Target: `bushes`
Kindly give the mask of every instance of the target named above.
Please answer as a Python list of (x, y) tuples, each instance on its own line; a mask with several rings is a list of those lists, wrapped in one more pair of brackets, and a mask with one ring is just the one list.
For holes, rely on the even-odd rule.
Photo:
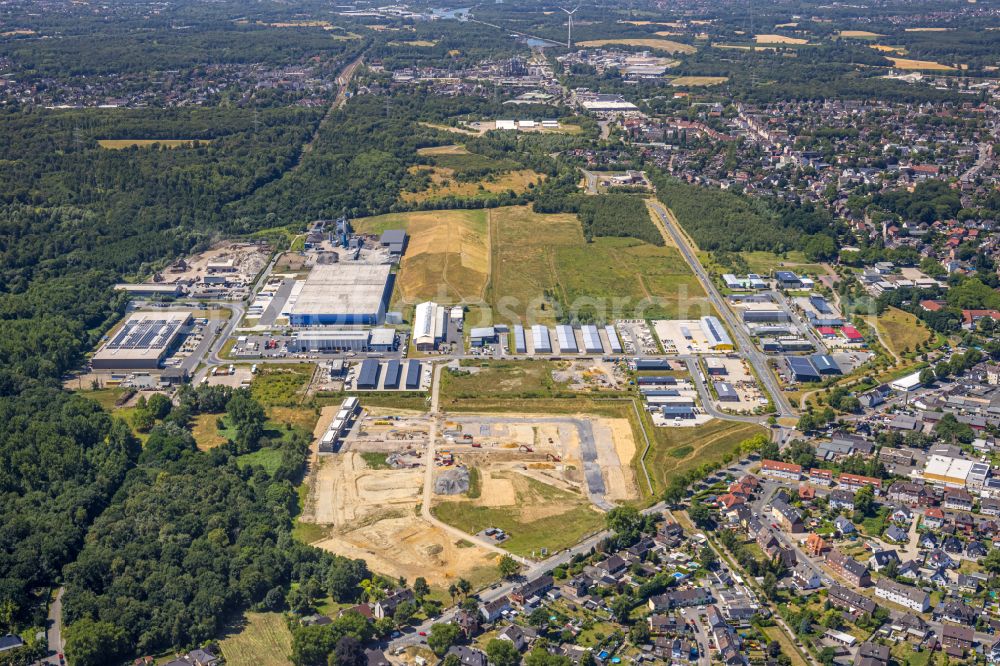
[(585, 238), (590, 242), (596, 237), (632, 237), (657, 246), (664, 245), (663, 237), (650, 218), (644, 199), (626, 194), (608, 194), (599, 196), (578, 197), (579, 201), (577, 208), (583, 227)]

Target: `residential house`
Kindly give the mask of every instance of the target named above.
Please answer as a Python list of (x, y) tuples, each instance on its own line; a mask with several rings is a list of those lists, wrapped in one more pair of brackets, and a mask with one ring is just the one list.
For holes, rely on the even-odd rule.
[(525, 650), (536, 635), (532, 629), (520, 626), (516, 624), (510, 624), (498, 633), (497, 638), (500, 640), (505, 640), (513, 644), (516, 649), (520, 652)]
[(854, 666), (888, 666), (890, 657), (890, 647), (867, 641), (859, 645), (854, 661)]
[(837, 480), (838, 485), (847, 489), (854, 490), (858, 490), (866, 486), (871, 486), (874, 490), (876, 495), (880, 494), (881, 486), (881, 480), (877, 478), (854, 474), (842, 473)]
[(831, 486), (833, 483), (833, 472), (829, 470), (817, 468), (812, 468), (809, 472), (808, 476), (810, 483), (823, 486)]
[(485, 653), (477, 649), (468, 646), (461, 645), (448, 648), (447, 654), (455, 654), (459, 659), (461, 666), (487, 666), (488, 660)]
[(966, 626), (975, 626), (977, 615), (976, 611), (960, 600), (950, 600), (939, 603), (932, 613), (935, 620), (944, 621)]
[(849, 519), (843, 516), (837, 516), (833, 521), (838, 533), (842, 536), (848, 536), (856, 533), (857, 530), (853, 522)]
[(956, 488), (947, 488), (945, 491), (942, 506), (947, 509), (967, 511), (972, 511), (974, 502), (972, 495), (964, 489)]
[(942, 627), (941, 642), (946, 653), (950, 656), (956, 658), (964, 658), (968, 651), (972, 649), (975, 636), (974, 628), (966, 626), (958, 626), (947, 624)]
[(935, 507), (932, 507), (925, 510), (922, 522), (922, 524), (925, 528), (934, 530), (939, 529), (944, 525), (944, 515), (942, 510)]
[(897, 525), (890, 525), (884, 535), (886, 539), (898, 543), (904, 543), (908, 542), (909, 538), (908, 532)]
[(385, 654), (381, 650), (373, 649), (365, 649), (366, 662), (366, 666), (392, 666), (390, 661), (387, 659)]
[(902, 563), (899, 557), (895, 550), (880, 550), (872, 554), (868, 561), (869, 567), (874, 571), (879, 572), (894, 561), (897, 565)]
[(687, 588), (689, 589), (678, 590), (659, 595), (655, 595), (648, 600), (649, 609), (657, 612), (668, 611), (678, 608), (705, 605), (714, 601), (709, 588)]
[(844, 489), (837, 489), (830, 492), (828, 496), (828, 503), (831, 509), (854, 511), (854, 503), (855, 491)]
[(804, 562), (797, 565), (792, 572), (793, 583), (799, 590), (807, 591), (817, 589), (821, 586), (821, 579), (814, 567)]
[(877, 582), (875, 588), (875, 596), (918, 612), (926, 612), (930, 606), (930, 596), (925, 592), (917, 588), (900, 584), (882, 576)]
[(836, 573), (844, 578), (851, 584), (857, 587), (866, 587), (871, 585), (871, 579), (869, 570), (864, 564), (844, 554), (840, 551), (836, 549), (831, 549), (826, 556), (826, 564)]
[(523, 606), (526, 602), (534, 597), (540, 597), (550, 590), (554, 584), (554, 578), (550, 575), (543, 575), (528, 582), (514, 590), (510, 596), (512, 601)]
[(834, 584), (828, 589), (828, 599), (833, 606), (847, 611), (853, 614), (869, 614), (874, 613), (876, 606), (875, 602), (868, 598), (853, 591), (846, 587)]
[(778, 498), (772, 501), (772, 516), (781, 527), (784, 530), (791, 533), (800, 533), (804, 531), (804, 525), (801, 514), (798, 509), (794, 508), (784, 500)]
[(977, 560), (987, 554), (988, 550), (986, 546), (982, 542), (975, 540), (968, 542), (965, 551), (965, 556), (970, 559)]
[(490, 623), (497, 621), (502, 616), (503, 612), (511, 610), (511, 603), (507, 596), (503, 596), (493, 601), (487, 602), (482, 605), (480, 610), (485, 622)]
[(373, 614), (376, 619), (391, 618), (394, 614), (399, 605), (405, 602), (412, 602), (415, 598), (412, 590), (406, 588), (402, 588), (392, 592), (384, 598), (374, 603), (373, 608)]
[(767, 476), (792, 481), (798, 481), (802, 475), (802, 466), (794, 464), (771, 460), (763, 460), (761, 464), (761, 473)]

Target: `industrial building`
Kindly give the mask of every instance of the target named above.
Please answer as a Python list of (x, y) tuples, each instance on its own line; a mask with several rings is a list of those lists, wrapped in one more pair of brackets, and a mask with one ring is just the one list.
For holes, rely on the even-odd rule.
[(150, 283), (133, 284), (129, 283), (121, 283), (114, 286), (115, 290), (119, 291), (123, 291), (131, 295), (146, 298), (170, 298), (180, 296), (183, 292), (180, 284)]
[(824, 354), (814, 354), (809, 360), (817, 371), (822, 375), (836, 375), (843, 374), (838, 364), (830, 355)]
[(677, 378), (672, 376), (641, 376), (636, 379), (638, 385), (643, 386), (654, 385), (662, 385), (673, 386), (678, 384)]
[(552, 353), (552, 347), (549, 329), (543, 325), (532, 325), (533, 352), (538, 353)]
[(514, 353), (527, 353), (527, 348), (524, 327), (521, 325), (514, 325)]
[(418, 390), (421, 385), (421, 381), (422, 367), (420, 361), (414, 359), (408, 360), (405, 387), (408, 390)]
[(775, 278), (780, 288), (785, 289), (797, 289), (802, 288), (803, 284), (801, 278), (791, 271), (777, 271), (775, 274)]
[(381, 365), (377, 359), (366, 359), (361, 363), (356, 384), (358, 390), (374, 390), (378, 388)]
[(792, 378), (798, 382), (818, 382), (822, 380), (820, 373), (813, 365), (808, 358), (798, 357), (787, 357), (786, 359)]
[(377, 328), (379, 329), (355, 329), (311, 330), (297, 331), (288, 343), (289, 350), (298, 353), (310, 352), (331, 353), (348, 351), (361, 352), (387, 352), (394, 351), (396, 347), (396, 338), (394, 329)]
[(742, 315), (742, 320), (746, 323), (782, 323), (791, 321), (790, 315), (784, 310), (776, 306), (764, 305), (765, 306), (749, 307), (743, 310)]
[(708, 342), (709, 349), (715, 351), (734, 350), (734, 345), (725, 329), (717, 318), (713, 316), (703, 316), (700, 320), (700, 326)]
[(584, 349), (586, 353), (595, 354), (603, 353), (604, 349), (597, 326), (593, 325), (585, 325), (581, 328), (584, 344)]
[(424, 302), (417, 305), (415, 310), (414, 323), (412, 335), (415, 348), (420, 351), (431, 351), (436, 349), (437, 345), (445, 339), (447, 332), (447, 321), (448, 313), (446, 308), (433, 302)]
[(635, 369), (638, 371), (655, 370), (670, 370), (671, 368), (669, 361), (662, 359), (648, 359), (638, 358), (634, 360)]
[(559, 347), (561, 353), (579, 353), (579, 348), (576, 341), (575, 332), (572, 326), (566, 325), (558, 325), (556, 328), (557, 339)]
[(611, 352), (615, 354), (622, 354), (623, 349), (615, 329), (613, 325), (605, 325), (605, 332), (608, 339)]
[(353, 419), (360, 411), (360, 405), (358, 399), (352, 396), (345, 399), (341, 404), (340, 409), (320, 441), (319, 452), (324, 453), (331, 453), (336, 451), (339, 446), (341, 438), (349, 431)]
[(174, 345), (183, 328), (191, 321), (190, 312), (166, 311), (133, 313), (92, 358), (91, 364), (94, 369), (156, 369)]
[(357, 262), (341, 262), (330, 264), (318, 264), (312, 268), (289, 313), (290, 324), (294, 326), (349, 325), (372, 325), (381, 322), (391, 290), (391, 266), (387, 264), (369, 264)]
[(385, 363), (385, 376), (383, 384), (383, 388), (388, 389), (398, 389), (400, 385), (402, 373), (401, 374), (402, 367), (400, 361), (395, 359), (392, 359)]
[(710, 357), (705, 359), (705, 365), (709, 375), (718, 376), (723, 376), (728, 374), (728, 370), (724, 362), (721, 358)]
[(719, 400), (725, 402), (739, 402), (739, 396), (731, 383), (719, 381), (714, 383), (714, 387)]
[(470, 334), (470, 344), (474, 347), (482, 347), (488, 344), (495, 344), (498, 340), (498, 334), (495, 327), (490, 326), (488, 327), (479, 327), (471, 329)]
[(694, 419), (696, 416), (695, 411), (693, 406), (683, 405), (664, 405), (658, 408), (662, 415), (668, 419)]
[(407, 235), (403, 229), (391, 229), (383, 232), (380, 238), (380, 244), (384, 247), (386, 247), (391, 255), (399, 256), (404, 253), (407, 240)]

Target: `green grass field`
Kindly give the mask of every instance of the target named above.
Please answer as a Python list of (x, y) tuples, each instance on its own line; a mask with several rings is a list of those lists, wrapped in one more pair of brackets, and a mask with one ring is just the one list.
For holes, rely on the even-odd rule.
[(561, 490), (522, 475), (510, 473), (515, 482), (517, 501), (515, 506), (482, 506), (473, 501), (451, 501), (438, 503), (432, 511), (439, 519), (471, 534), (490, 527), (501, 528), (511, 536), (502, 546), (514, 554), (528, 556), (546, 547), (552, 552), (568, 547), (578, 542), (585, 536), (601, 529), (604, 523), (603, 515), (590, 506), (589, 501), (580, 495)]
[(727, 453), (735, 451), (741, 442), (758, 434), (767, 433), (765, 428), (752, 424), (718, 420), (713, 420), (703, 425), (694, 427), (652, 428), (651, 447), (645, 461), (657, 493), (666, 487), (674, 475), (687, 472), (707, 462), (719, 459)]
[(556, 306), (580, 314), (595, 314), (598, 320), (630, 317), (639, 312), (648, 317), (676, 317), (705, 302), (703, 291), (676, 248), (654, 246), (629, 238), (598, 238), (587, 244), (578, 217), (568, 214), (542, 215), (520, 206), (494, 209), (492, 216), (493, 270), (487, 296), (496, 322), (518, 318), (552, 324), (557, 318)]
[(281, 460), (281, 451), (277, 448), (264, 448), (252, 453), (244, 454), (236, 457), (237, 465), (242, 469), (252, 466), (258, 466), (263, 467), (268, 474), (273, 474), (276, 469), (280, 466)]
[(246, 623), (239, 632), (223, 639), (220, 643), (220, 648), (228, 666), (288, 666), (292, 663), (289, 658), (292, 652), (292, 636), (281, 613), (246, 613)]
[(913, 352), (917, 347), (931, 338), (933, 334), (914, 315), (893, 307), (888, 307), (884, 313), (877, 318), (877, 325), (880, 330), (882, 340), (890, 347), (892, 352), (898, 355), (908, 352)]
[(305, 388), (312, 376), (315, 364), (303, 363), (275, 366), (263, 366), (253, 380), (251, 384), (251, 395), (264, 407), (297, 405), (303, 397)]
[(465, 361), (461, 370), (456, 372), (446, 369), (441, 374), (442, 385), (440, 398), (444, 406), (451, 402), (469, 398), (478, 399), (489, 397), (551, 397), (565, 388), (565, 384), (556, 383), (552, 377), (552, 373), (561, 362), (553, 361), (492, 361), (487, 364), (479, 365), (474, 361)]

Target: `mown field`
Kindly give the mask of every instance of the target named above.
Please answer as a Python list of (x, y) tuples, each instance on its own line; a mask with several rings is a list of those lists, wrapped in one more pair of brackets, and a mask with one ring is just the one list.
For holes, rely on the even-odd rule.
[(240, 631), (223, 639), (220, 643), (220, 648), (228, 666), (290, 666), (291, 662), (289, 658), (292, 652), (292, 636), (281, 613), (247, 613), (245, 624)]
[(518, 474), (510, 473), (516, 492), (516, 504), (512, 506), (484, 506), (475, 501), (444, 501), (434, 506), (433, 513), (441, 520), (473, 535), (492, 526), (504, 530), (511, 537), (501, 545), (514, 554), (525, 556), (538, 555), (542, 547), (554, 552), (578, 543), (584, 536), (600, 530), (604, 523), (603, 515), (591, 506), (589, 501), (584, 497)]
[(195, 141), (199, 143), (210, 143), (210, 140), (178, 139), (102, 139), (97, 141), (101, 148), (115, 150), (119, 150), (134, 147), (146, 147), (157, 145), (166, 148), (188, 147), (194, 145)]
[(876, 319), (876, 325), (880, 330), (881, 338), (894, 354), (898, 356), (904, 353), (914, 351), (918, 346), (931, 339), (933, 333), (913, 315), (897, 308), (890, 307)]
[(495, 321), (509, 322), (516, 319), (530, 323), (555, 323), (559, 306), (583, 318), (590, 317), (599, 321), (632, 316), (675, 318), (687, 312), (700, 315), (702, 305), (708, 307), (703, 290), (678, 251), (672, 247), (657, 247), (631, 238), (596, 238), (591, 244), (585, 241), (579, 220), (572, 214), (539, 215), (526, 206), (494, 209), (492, 227), (493, 269), (488, 296)]
[(353, 223), (359, 232), (377, 234), (391, 228), (403, 228), (411, 235), (401, 263), (394, 302), (412, 304), (431, 299), (444, 303), (481, 302), (489, 275), (490, 257), (489, 210), (449, 210), (391, 214), (357, 220)]
[(707, 462), (719, 459), (727, 453), (736, 451), (740, 443), (756, 435), (766, 433), (766, 429), (759, 425), (719, 420), (713, 420), (703, 425), (694, 427), (670, 427), (653, 429), (652, 446), (644, 461), (653, 481), (654, 489), (658, 492), (666, 488), (673, 476), (690, 471)]

